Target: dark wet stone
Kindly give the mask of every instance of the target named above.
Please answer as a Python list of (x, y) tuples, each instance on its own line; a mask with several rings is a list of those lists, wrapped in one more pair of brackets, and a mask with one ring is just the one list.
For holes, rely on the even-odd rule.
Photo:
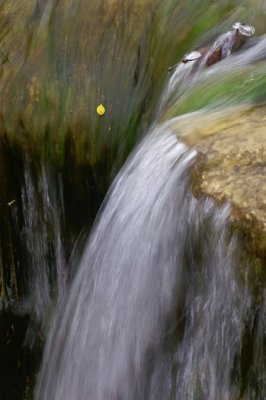
[(18, 400), (25, 399), (30, 400), (32, 397), (32, 393), (35, 377), (35, 370), (37, 366), (36, 347), (33, 351), (24, 345), (24, 341), (29, 322), (29, 316), (17, 316), (10, 312), (5, 312), (0, 315), (0, 361), (0, 400)]
[(219, 48), (211, 52), (211, 54), (207, 57), (206, 61), (206, 65), (209, 66), (210, 66), (217, 62), (221, 60), (221, 56), (222, 52), (221, 53), (221, 48)]

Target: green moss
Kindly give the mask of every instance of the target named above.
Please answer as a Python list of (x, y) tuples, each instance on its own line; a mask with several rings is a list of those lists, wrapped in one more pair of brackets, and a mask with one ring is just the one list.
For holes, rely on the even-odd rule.
[(207, 78), (195, 83), (193, 87), (188, 86), (186, 93), (172, 105), (166, 113), (164, 117), (169, 118), (184, 114), (190, 112), (196, 111), (204, 108), (213, 109), (231, 105), (261, 101), (266, 99), (266, 86), (265, 65), (258, 65), (250, 66), (234, 72), (227, 71), (226, 76), (216, 76), (215, 79), (211, 78)]
[[(136, 0), (126, 3), (117, 14), (115, 4), (106, 5), (103, 1), (89, 3), (79, 0), (75, 6), (66, 0), (60, 3), (55, 2), (49, 13), (43, 19), (41, 12), (37, 13), (34, 1), (28, 2), (28, 6), (22, 9), (11, 1), (7, 0), (0, 10), (1, 23), (0, 30), (0, 53), (8, 54), (8, 60), (3, 67), (3, 78), (0, 83), (2, 130), (11, 140), (27, 146), (33, 151), (48, 156), (63, 158), (66, 137), (71, 131), (75, 136), (77, 150), (81, 149), (78, 158), (85, 157), (84, 161), (94, 163), (100, 161), (106, 145), (117, 166), (113, 171), (115, 174), (133, 147), (141, 132), (141, 128), (149, 123), (167, 75), (167, 67), (196, 45), (202, 35), (217, 25), (222, 19), (227, 18), (238, 2), (227, 1), (220, 4), (214, 4), (209, 0), (204, 1), (204, 14), (202, 1), (182, 1), (177, 4), (175, 0), (153, 1)], [(102, 101), (106, 105), (107, 110), (104, 121), (98, 130), (95, 109)], [(20, 138), (21, 127), (26, 137)], [(13, 16), (16, 15), (18, 23), (13, 23)], [(84, 146), (89, 149), (89, 153), (83, 151)], [(119, 153), (121, 157), (119, 162), (116, 158)]]

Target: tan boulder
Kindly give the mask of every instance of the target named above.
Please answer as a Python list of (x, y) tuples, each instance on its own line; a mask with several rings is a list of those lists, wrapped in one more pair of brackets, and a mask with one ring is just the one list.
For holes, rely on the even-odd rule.
[(198, 160), (194, 168), (193, 181), (193, 189), (196, 196), (206, 195), (213, 197), (218, 203), (229, 201), (232, 205), (232, 220), (247, 238), (248, 246), (251, 250), (265, 255), (266, 251), (266, 104), (252, 106), (240, 106), (216, 112), (200, 112), (188, 115), (177, 119), (174, 122), (178, 136), (190, 146), (196, 148), (199, 152)]

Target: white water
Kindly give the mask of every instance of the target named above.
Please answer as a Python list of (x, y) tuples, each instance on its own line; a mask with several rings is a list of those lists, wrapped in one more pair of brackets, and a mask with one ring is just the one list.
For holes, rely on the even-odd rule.
[(236, 261), (234, 239), (227, 240), (227, 226), (228, 208), (217, 211), (209, 201), (199, 203), (193, 198), (190, 187), (190, 168), (195, 159), (196, 153), (185, 148), (166, 127), (156, 128), (140, 146), (115, 181), (82, 257), (76, 277), (58, 314), (47, 344), (37, 392), (36, 399), (76, 400), (81, 399), (106, 400), (111, 399), (191, 399), (202, 398), (210, 400), (220, 398), (226, 399), (230, 389), (230, 378), (236, 354), (239, 349), (242, 323), (248, 308), (248, 300), (243, 302), (243, 293), (234, 278), (234, 269)]
[[(78, 266), (77, 274), (55, 318), (47, 343), (35, 395), (35, 400), (218, 400), (233, 400), (243, 395), (243, 391), (251, 398), (263, 400), (265, 392), (262, 386), (254, 395), (249, 388), (243, 390), (239, 377), (243, 330), (251, 314), (250, 297), (243, 282), (239, 283), (236, 277), (240, 262), (238, 257), (237, 244), (229, 229), (229, 205), (218, 210), (210, 200), (196, 201), (191, 192), (191, 169), (196, 157), (196, 152), (188, 150), (165, 125), (154, 127), (132, 156), (115, 181), (102, 208)], [(166, 104), (177, 84), (175, 75), (165, 92), (163, 100)], [(257, 334), (263, 337), (264, 324), (260, 320)], [(184, 76), (177, 71), (179, 78)]]
[[(21, 239), (25, 247), (25, 258), (29, 267), (29, 272), (27, 277), (28, 289), (24, 299), (23, 308), (32, 315), (33, 321), (45, 329), (46, 317), (52, 305), (55, 294), (61, 298), (65, 284), (64, 257), (62, 246), (60, 219), (60, 213), (62, 209), (62, 201), (58, 201), (56, 191), (59, 185), (55, 180), (53, 173), (43, 165), (39, 179), (35, 180), (31, 172), (30, 161), (25, 161), (24, 185), (22, 191), (22, 203), (23, 225), (21, 235)], [(32, 334), (29, 332), (28, 337)]]
[[(204, 58), (201, 62), (201, 59), (185, 63), (179, 63), (170, 76), (163, 93), (159, 108), (159, 114), (163, 112), (166, 106), (175, 102), (176, 109), (178, 110), (177, 105), (182, 103), (197, 87), (201, 87), (201, 90), (204, 95), (205, 90), (215, 86), (218, 82), (222, 82), (226, 83), (230, 76), (235, 77), (239, 74), (244, 76), (240, 86), (238, 82), (234, 87), (236, 95), (235, 100), (233, 95), (224, 97), (220, 96), (217, 104), (217, 99), (213, 98), (208, 104), (208, 108), (218, 107), (224, 106), (228, 107), (232, 102), (236, 101), (239, 105), (239, 97), (237, 95), (240, 89), (244, 100), (246, 92), (250, 89), (251, 80), (255, 88), (257, 80), (260, 76), (255, 74), (251, 67), (260, 61), (265, 60), (266, 54), (266, 35), (263, 36), (253, 39), (246, 43), (243, 50), (232, 54), (221, 61), (208, 68), (204, 65)], [(248, 66), (251, 72), (245, 76), (242, 74)]]

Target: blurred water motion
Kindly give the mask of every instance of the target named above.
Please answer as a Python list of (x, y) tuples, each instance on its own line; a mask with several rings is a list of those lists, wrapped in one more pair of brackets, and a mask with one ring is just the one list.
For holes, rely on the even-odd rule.
[(237, 259), (234, 239), (227, 240), (228, 209), (216, 211), (211, 201), (198, 202), (193, 198), (190, 188), (190, 169), (196, 154), (188, 151), (164, 126), (155, 129), (151, 136), (143, 142), (118, 176), (109, 194), (108, 199), (84, 253), (75, 279), (57, 317), (47, 344), (36, 399), (68, 399), (89, 398), (97, 400), (108, 399), (193, 399), (198, 398), (209, 399), (226, 398), (231, 390), (230, 382), (236, 356), (240, 353), (241, 335), (249, 310), (249, 297), (237, 282), (234, 275)]
[[(236, 277), (236, 268), (240, 265), (237, 242), (230, 234), (228, 223), (229, 208), (218, 210), (210, 201), (196, 201), (191, 193), (190, 170), (196, 156), (173, 136), (167, 123), (161, 126), (157, 122), (197, 110), (226, 107), (265, 100), (265, 1), (155, 0), (36, 0), (20, 1), (5, 0), (0, 3), (0, 168), (2, 187), (0, 195), (1, 253), (1, 297), (3, 305), (30, 315), (34, 330), (28, 330), (27, 343), (33, 343), (39, 328), (44, 335), (50, 323), (51, 312), (59, 297), (60, 307), (49, 336), (35, 400), (122, 399), (261, 400), (265, 398), (265, 364), (263, 356), (265, 341), (265, 299), (255, 306), (244, 283)], [(257, 34), (240, 51), (208, 69), (182, 63), (169, 75), (168, 67), (181, 61), (185, 54), (211, 44), (236, 21), (243, 21), (255, 26)], [(81, 229), (90, 228), (107, 189), (132, 150), (148, 129), (149, 137), (142, 142), (114, 182), (83, 253), (84, 241), (77, 241), (69, 269), (68, 260)], [(96, 109), (102, 102), (106, 113), (99, 118)], [(253, 347), (250, 352), (246, 344), (250, 339)], [(13, 207), (5, 206), (14, 200)]]

